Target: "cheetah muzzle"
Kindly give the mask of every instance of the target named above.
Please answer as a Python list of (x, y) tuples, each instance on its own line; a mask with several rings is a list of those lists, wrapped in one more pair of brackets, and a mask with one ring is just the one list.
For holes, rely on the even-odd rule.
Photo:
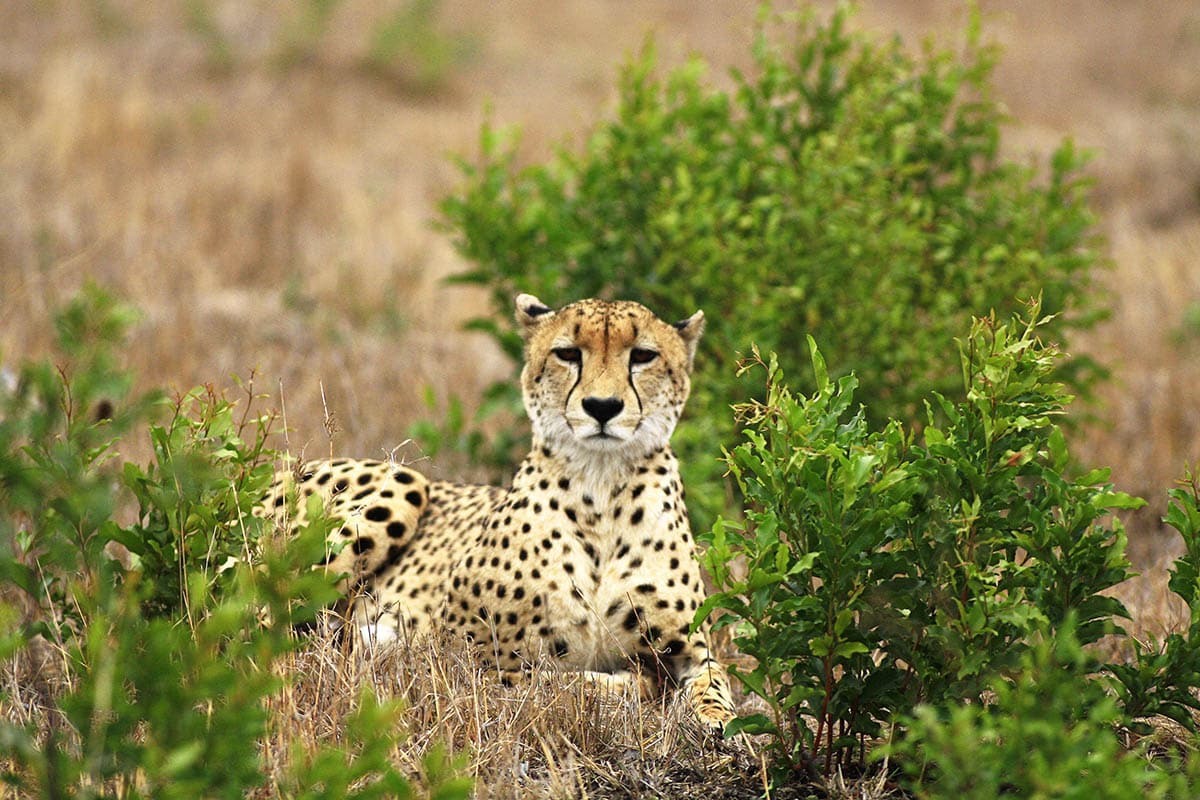
[(692, 364), (704, 323), (702, 311), (672, 326), (638, 303), (582, 300), (555, 311), (528, 294), (516, 297), (516, 318), (526, 343), (521, 387), (533, 430), (533, 446), (507, 489), (433, 481), (405, 467), (376, 460), (319, 460), (279, 474), (261, 510), (293, 528), (304, 524), (304, 501), (290, 514), (287, 495), (323, 497), (329, 515), (341, 524), (330, 538), (344, 543), (327, 558), (327, 568), (343, 575), (342, 590), (359, 595), (353, 605), (354, 622), (376, 639), (424, 635), (439, 625), (478, 645), (481, 655), (503, 671), (519, 671), (542, 658), (559, 669), (585, 672), (608, 684), (647, 674), (682, 690), (701, 721), (719, 726), (733, 717), (727, 673), (710, 655), (705, 630), (688, 632), (704, 591), (687, 517), (677, 461), (668, 443), (689, 394)]

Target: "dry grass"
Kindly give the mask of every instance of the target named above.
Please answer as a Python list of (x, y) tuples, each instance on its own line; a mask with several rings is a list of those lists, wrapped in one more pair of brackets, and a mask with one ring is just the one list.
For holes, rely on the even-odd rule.
[(305, 676), (271, 709), (278, 739), (268, 742), (267, 753), (285, 754), (295, 740), (315, 746), (337, 735), (362, 685), (374, 686), (382, 695), (402, 697), (409, 709), (406, 718), (408, 737), (397, 759), (408, 770), (418, 773), (422, 755), (439, 741), (468, 754), (479, 798), (654, 797), (758, 797), (763, 790), (760, 769), (747, 746), (722, 742), (698, 728), (681, 702), (643, 703), (637, 697), (597, 691), (573, 676), (544, 672), (532, 672), (528, 683), (513, 688), (501, 686), (495, 674), (481, 668), (464, 648), (452, 642), (425, 644), (360, 655), (330, 640), (318, 640), (297, 655), (288, 672)]
[[(502, 685), (497, 674), (482, 667), (461, 641), (428, 641), (375, 650), (361, 644), (351, 647), (341, 637), (320, 633), (309, 636), (298, 651), (284, 657), (276, 666), (290, 681), (285, 689), (267, 701), (268, 729), (261, 755), (268, 784), (287, 775), (293, 759), (342, 740), (348, 719), (355, 713), (362, 688), (370, 687), (382, 698), (400, 700), (407, 709), (402, 717), (404, 739), (390, 757), (400, 768), (419, 780), (427, 753), (443, 744), (468, 757), (465, 772), (475, 780), (475, 797), (487, 800), (526, 798), (592, 798), (667, 797), (741, 800), (760, 797), (764, 789), (763, 758), (751, 741), (723, 741), (700, 726), (680, 698), (645, 702), (635, 695), (596, 690), (576, 676), (544, 670), (531, 672), (527, 682), (511, 687)], [(5, 719), (47, 730), (58, 713), (53, 699), (76, 680), (49, 644), (9, 660), (0, 683), (0, 711)], [(773, 797), (796, 796), (786, 791)], [(261, 796), (278, 796), (268, 789)]]
[[(424, 413), (423, 386), (469, 398), (508, 369), (484, 338), (459, 331), (460, 322), (484, 308), (479, 294), (441, 283), (464, 266), (446, 237), (428, 227), (438, 199), (455, 187), (447, 152), (472, 153), (486, 102), (497, 122), (523, 126), (525, 157), (542, 158), (559, 137), (580, 131), (606, 112), (615, 66), (653, 30), (668, 64), (695, 50), (709, 59), (719, 82), (725, 66), (744, 65), (755, 3), (687, 4), (656, 0), (636, 4), (444, 1), (437, 17), (442, 30), (468, 36), (475, 50), (434, 92), (360, 67), (378, 4), (345, 0), (310, 57), (282, 67), (278, 56), (297, 11), (288, 0), (207, 2), (232, 45), (233, 60), (223, 66), (185, 18), (184, 4), (110, 0), (74, 3), (9, 0), (0, 4), (0, 360), (38, 356), (49, 347), (49, 311), (87, 278), (111, 285), (146, 312), (126, 355), (142, 381), (181, 389), (258, 369), (259, 384), (286, 398), (291, 450), (375, 455), (402, 443), (408, 423)], [(1115, 379), (1076, 450), (1088, 462), (1112, 464), (1118, 486), (1153, 499), (1152, 510), (1132, 518), (1131, 551), (1147, 577), (1122, 589), (1140, 632), (1163, 632), (1183, 619), (1166, 599), (1164, 570), (1174, 545), (1157, 523), (1164, 491), (1186, 463), (1200, 459), (1200, 408), (1192, 395), (1200, 373), (1195, 315), (1200, 301), (1200, 35), (1200, 9), (1190, 0), (1098, 4), (1089, 0), (982, 2), (989, 30), (1008, 50), (998, 72), (998, 91), (1018, 122), (1007, 139), (1011, 154), (1043, 154), (1064, 134), (1096, 149), (1096, 197), (1111, 244), (1114, 317), (1079, 346), (1114, 366)], [(419, 657), (402, 671), (394, 656), (357, 662), (320, 643), (298, 656), (305, 678), (277, 709), (280, 721), (342, 696), (334, 689), (366, 679), (406, 694), (412, 704), (414, 753), (428, 733), (472, 748), (481, 786), (493, 796), (605, 796), (605, 776), (675, 795), (672, 774), (715, 755), (683, 734), (677, 715), (619, 705), (601, 708), (558, 681), (535, 687), (536, 695), (494, 691), (468, 664), (440, 666)], [(877, 30), (953, 37), (966, 17), (956, 0), (897, 0), (868, 4), (858, 23)], [(314, 738), (337, 728), (333, 717), (300, 726)], [(326, 407), (338, 423), (332, 441), (324, 430)]]

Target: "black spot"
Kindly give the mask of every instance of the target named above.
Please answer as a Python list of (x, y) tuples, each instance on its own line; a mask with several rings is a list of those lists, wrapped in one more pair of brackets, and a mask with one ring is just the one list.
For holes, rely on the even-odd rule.
[(405, 494), (405, 498), (412, 506), (419, 507), (422, 505), (423, 499), (420, 493), (414, 489)]
[(373, 476), (369, 473), (363, 473), (359, 475), (356, 481), (359, 486), (365, 486), (371, 482)]
[(679, 568), (680, 562), (677, 557), (671, 557), (669, 564), (669, 568), (672, 570), (676, 570)]
[(540, 480), (538, 485), (540, 489), (545, 490), (549, 488), (549, 480), (544, 478)]
[(570, 486), (570, 482), (568, 478), (564, 477), (559, 479), (558, 484), (559, 489), (564, 490), (568, 490)]
[(365, 512), (365, 516), (369, 521), (376, 522), (385, 522), (391, 518), (391, 513), (390, 509), (384, 506), (374, 506)]
[(564, 510), (568, 519), (573, 522), (577, 522), (577, 514), (574, 508), (568, 508)]
[(349, 486), (349, 483), (346, 479), (342, 478), (337, 481), (334, 486), (334, 493), (344, 492)]
[(408, 484), (412, 483), (414, 479), (413, 475), (410, 472), (399, 470), (393, 473), (393, 478), (398, 482), (402, 484)]
[(399, 563), (407, 551), (407, 547), (399, 545), (391, 545), (388, 549), (386, 562), (385, 566), (394, 566)]
[(391, 538), (402, 538), (407, 532), (406, 526), (403, 522), (397, 521), (391, 521), (387, 527), (387, 535)]
[(371, 551), (375, 547), (375, 543), (372, 539), (366, 538), (359, 538), (354, 540), (352, 547), (353, 552), (358, 555)]
[(632, 631), (638, 627), (639, 621), (639, 617), (637, 611), (632, 608), (625, 617), (622, 623), (623, 627), (627, 630)]
[(513, 597), (515, 600), (519, 600), (523, 599), (525, 595), (525, 591), (523, 587), (518, 586), (514, 589), (513, 593)]
[(558, 658), (564, 658), (569, 652), (568, 644), (563, 640), (557, 638), (552, 645), (553, 655)]
[(639, 507), (631, 514), (630, 519), (630, 523), (633, 525), (637, 525), (642, 521), (643, 517), (643, 509)]
[(324, 485), (329, 481), (331, 477), (331, 473), (327, 472), (323, 472), (317, 479), (316, 481), (318, 485)]
[(653, 584), (648, 583), (637, 586), (637, 592), (646, 594), (653, 593), (657, 592), (657, 587)]
[(516, 625), (518, 621), (518, 615), (514, 612), (509, 612), (506, 617), (506, 622), (510, 625)]
[(638, 484), (633, 490), (631, 495), (632, 499), (637, 499), (641, 495), (645, 488), (645, 484)]
[(274, 504), (276, 508), (278, 508), (284, 505), (285, 499), (284, 495), (279, 495), (275, 500)]
[(375, 492), (375, 487), (368, 487), (356, 493), (352, 498), (355, 502), (363, 499)]

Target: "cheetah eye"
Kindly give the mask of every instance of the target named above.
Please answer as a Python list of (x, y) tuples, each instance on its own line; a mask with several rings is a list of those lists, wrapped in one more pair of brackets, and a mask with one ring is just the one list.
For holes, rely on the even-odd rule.
[(579, 348), (571, 347), (561, 347), (552, 349), (553, 354), (561, 360), (567, 363), (577, 364), (581, 363), (582, 355)]
[(658, 352), (649, 349), (639, 348), (633, 348), (630, 354), (630, 362), (633, 364), (643, 364), (650, 363), (658, 357)]

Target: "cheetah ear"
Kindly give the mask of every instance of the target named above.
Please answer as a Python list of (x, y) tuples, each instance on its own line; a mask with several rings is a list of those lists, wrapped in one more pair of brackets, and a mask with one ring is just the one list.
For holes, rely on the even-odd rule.
[(687, 349), (688, 358), (690, 367), (694, 358), (700, 338), (704, 330), (705, 324), (704, 311), (697, 311), (692, 316), (672, 324), (683, 340)]
[(521, 329), (521, 335), (527, 339), (532, 330), (555, 313), (551, 308), (545, 305), (535, 296), (522, 293), (515, 298), (515, 318)]

